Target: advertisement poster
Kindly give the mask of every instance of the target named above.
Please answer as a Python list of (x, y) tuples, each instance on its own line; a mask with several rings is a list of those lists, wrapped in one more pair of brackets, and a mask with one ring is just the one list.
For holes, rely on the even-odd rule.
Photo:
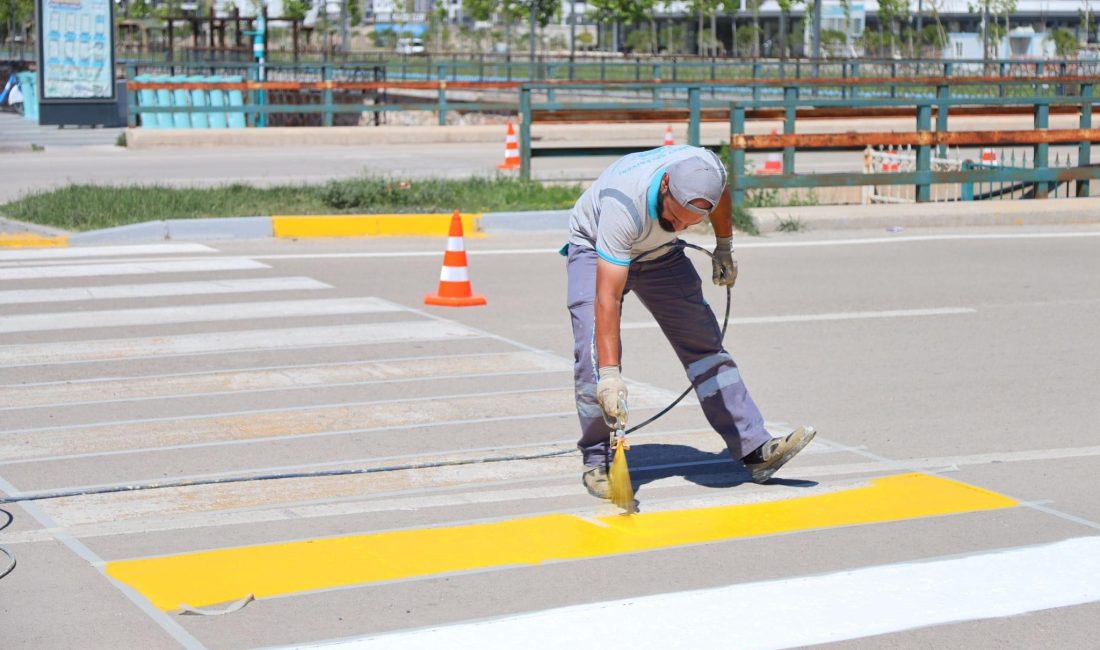
[(42, 99), (109, 99), (115, 96), (112, 54), (113, 50), (112, 0), (40, 0)]

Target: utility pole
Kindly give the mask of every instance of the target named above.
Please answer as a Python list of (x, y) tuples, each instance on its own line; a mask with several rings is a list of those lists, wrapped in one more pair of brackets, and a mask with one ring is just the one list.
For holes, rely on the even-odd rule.
[(918, 7), (916, 21), (917, 49), (917, 58), (919, 61), (922, 57), (923, 45), (923, 0), (918, 0)]
[[(570, 63), (575, 63), (576, 20), (576, 0), (571, 0), (570, 5)], [(571, 80), (574, 73), (574, 69), (571, 64), (570, 70)]]
[(529, 79), (534, 82), (536, 67), (535, 62), (536, 40), (537, 12), (537, 0), (531, 0), (530, 23), (529, 46)]
[(341, 51), (346, 62), (348, 51), (348, 46), (350, 19), (349, 2), (352, 0), (342, 0), (341, 7)]

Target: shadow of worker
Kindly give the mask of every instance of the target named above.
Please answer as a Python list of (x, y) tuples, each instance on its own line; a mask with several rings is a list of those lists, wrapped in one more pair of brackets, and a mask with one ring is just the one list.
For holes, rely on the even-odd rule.
[[(657, 443), (632, 444), (627, 455), (632, 481), (636, 494), (646, 485), (665, 478), (680, 477), (699, 486), (710, 488), (732, 488), (751, 481), (749, 473), (741, 462), (735, 462), (726, 451), (714, 453), (703, 451), (684, 445)], [(773, 477), (764, 484), (801, 488), (810, 488), (819, 484), (815, 481), (777, 478)]]

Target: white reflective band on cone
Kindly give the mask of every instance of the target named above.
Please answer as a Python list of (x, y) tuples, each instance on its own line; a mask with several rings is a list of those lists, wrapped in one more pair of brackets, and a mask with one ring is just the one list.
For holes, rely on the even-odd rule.
[(464, 251), (464, 244), (463, 237), (448, 237), (446, 248), (447, 251)]
[(469, 280), (467, 269), (466, 267), (454, 267), (442, 266), (441, 271), (440, 280), (450, 282), (468, 282)]

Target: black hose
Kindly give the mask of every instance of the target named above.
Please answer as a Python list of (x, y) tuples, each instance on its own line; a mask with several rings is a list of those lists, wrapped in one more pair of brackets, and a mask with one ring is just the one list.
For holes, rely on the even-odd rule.
[[(414, 463), (370, 468), (358, 468), (265, 474), (204, 479), (141, 483), (128, 485), (81, 489), (51, 491), (4, 497), (0, 497), (0, 504), (157, 489), (201, 486), (243, 482), (369, 474), (491, 463), (541, 459), (562, 456), (574, 453), (575, 448), (537, 454), (500, 456), (474, 459)], [(694, 388), (690, 385), (683, 393), (661, 411), (640, 424), (625, 430), (627, 434), (641, 429), (664, 415), (678, 404)], [(700, 251), (713, 258), (713, 254), (702, 247), (686, 242), (677, 240), (636, 256), (632, 262), (663, 248), (689, 248)], [(725, 314), (721, 330), (723, 340), (727, 328), (731, 306), (731, 288), (727, 285)], [(9, 554), (12, 559), (10, 570), (14, 567), (14, 557)]]
[[(10, 561), (7, 567), (0, 572), (0, 580), (13, 571), (17, 563), (15, 555), (11, 551), (0, 545), (0, 552), (7, 556)], [(14, 518), (12, 514), (6, 510), (0, 509), (0, 512), (7, 516), (7, 522), (2, 526), (0, 526), (0, 531), (7, 527), (13, 522)]]

